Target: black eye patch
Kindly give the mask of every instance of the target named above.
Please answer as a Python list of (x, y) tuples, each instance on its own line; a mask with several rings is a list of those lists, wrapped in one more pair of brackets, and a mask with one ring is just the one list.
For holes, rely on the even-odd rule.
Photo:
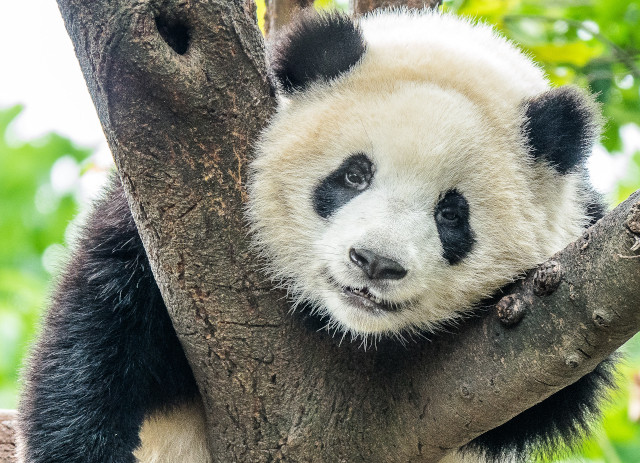
[(442, 194), (434, 211), (434, 218), (436, 223), (439, 236), (443, 249), (443, 257), (452, 265), (461, 261), (471, 250), (475, 241), (473, 232), (470, 226), (469, 219), (469, 206), (467, 201), (463, 195), (456, 190), (450, 190)]
[(319, 216), (327, 218), (341, 207), (357, 196), (369, 187), (373, 177), (373, 165), (366, 155), (359, 153), (349, 157), (335, 170), (322, 180), (320, 184), (314, 189), (312, 200), (314, 209)]

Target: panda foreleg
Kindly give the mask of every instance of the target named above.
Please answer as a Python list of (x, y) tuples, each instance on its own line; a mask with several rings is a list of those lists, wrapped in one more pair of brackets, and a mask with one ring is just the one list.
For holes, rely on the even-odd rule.
[(132, 452), (140, 445), (139, 431), (144, 419), (157, 411), (170, 410), (197, 397), (197, 390), (190, 370), (149, 267), (145, 253), (125, 199), (119, 179), (114, 178), (108, 194), (98, 203), (84, 228), (73, 255), (60, 281), (38, 342), (26, 371), (25, 388), (20, 406), (19, 426), (20, 452), (25, 463), (131, 463), (136, 461)]

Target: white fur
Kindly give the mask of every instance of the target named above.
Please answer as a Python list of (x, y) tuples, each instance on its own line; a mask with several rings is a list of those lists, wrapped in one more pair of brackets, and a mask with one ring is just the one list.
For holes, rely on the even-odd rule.
[(211, 462), (206, 440), (206, 424), (203, 407), (198, 398), (195, 402), (186, 404), (167, 412), (159, 412), (145, 420), (140, 432), (142, 444), (133, 454), (140, 463), (207, 463)]
[[(394, 335), (415, 329), (431, 329), (458, 316), (524, 271), (541, 262), (579, 235), (586, 221), (580, 199), (582, 181), (578, 174), (560, 176), (548, 166), (531, 161), (521, 133), (523, 101), (550, 88), (540, 69), (510, 43), (487, 26), (439, 13), (397, 11), (370, 15), (360, 20), (368, 51), (350, 72), (330, 82), (314, 83), (310, 89), (281, 99), (279, 110), (261, 138), (251, 169), (248, 212), (258, 249), (263, 253), (269, 273), (289, 290), (296, 302), (307, 300), (330, 319), (329, 325), (356, 335), (381, 334)], [(324, 220), (313, 211), (312, 194), (316, 185), (348, 156), (362, 152), (371, 159), (376, 169), (371, 187)], [(455, 188), (465, 196), (470, 206), (470, 223), (477, 239), (471, 253), (455, 266), (445, 261), (432, 213), (441, 193)], [(351, 247), (365, 247), (402, 264), (409, 271), (404, 279), (377, 284), (368, 281), (348, 258)], [(406, 305), (403, 310), (373, 314), (351, 306), (329, 277), (343, 286), (366, 287), (384, 300)]]

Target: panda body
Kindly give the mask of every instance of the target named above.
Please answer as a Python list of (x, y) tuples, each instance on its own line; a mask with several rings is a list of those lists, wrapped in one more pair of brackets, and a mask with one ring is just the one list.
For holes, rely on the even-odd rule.
[[(405, 333), (432, 331), (463, 316), (492, 294), (578, 237), (602, 209), (587, 183), (582, 165), (598, 134), (598, 111), (591, 98), (574, 89), (551, 89), (541, 70), (514, 46), (487, 26), (451, 16), (400, 10), (372, 14), (355, 23), (344, 15), (303, 15), (282, 36), (271, 52), (279, 101), (278, 110), (259, 141), (250, 169), (248, 217), (258, 252), (264, 257), (268, 273), (288, 289), (295, 305), (309, 305), (328, 327), (357, 338), (403, 337)], [(97, 203), (57, 291), (26, 374), (26, 385), (20, 408), (19, 450), (25, 463), (89, 462), (208, 463), (204, 414), (194, 380), (156, 286), (119, 181), (115, 176), (107, 194)], [(557, 443), (557, 433), (571, 440), (581, 433), (603, 387), (611, 382), (606, 362), (581, 380), (470, 444), (473, 454), (448, 456), (446, 461), (523, 461), (533, 448)]]

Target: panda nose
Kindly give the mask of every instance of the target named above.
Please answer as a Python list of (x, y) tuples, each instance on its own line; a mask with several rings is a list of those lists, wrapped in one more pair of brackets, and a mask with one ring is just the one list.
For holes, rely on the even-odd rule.
[(382, 279), (397, 280), (401, 279), (407, 274), (407, 270), (401, 266), (398, 262), (392, 260), (378, 255), (372, 251), (361, 248), (351, 248), (349, 252), (350, 260), (363, 270), (370, 279), (375, 280)]

